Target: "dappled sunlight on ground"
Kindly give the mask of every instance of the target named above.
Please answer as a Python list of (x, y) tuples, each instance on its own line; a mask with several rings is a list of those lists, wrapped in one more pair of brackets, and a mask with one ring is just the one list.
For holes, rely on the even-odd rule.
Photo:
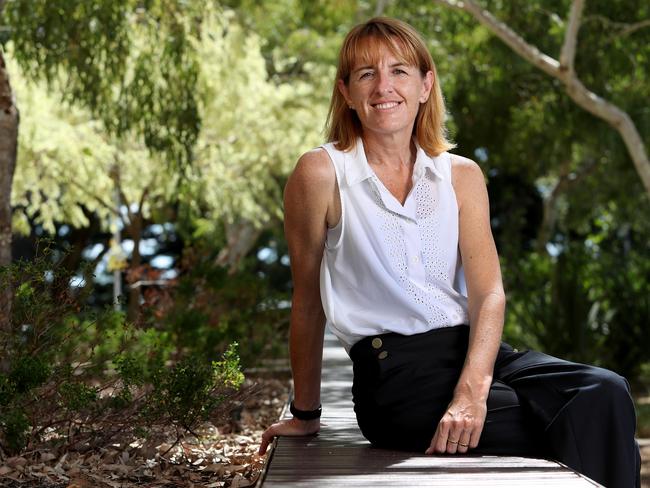
[(262, 470), (265, 459), (258, 456), (257, 452), (263, 430), (278, 419), (287, 400), (289, 391), (289, 381), (284, 379), (247, 378), (248, 385), (254, 382), (259, 385), (259, 392), (245, 401), (240, 413), (235, 413), (228, 424), (217, 426), (207, 423), (195, 432), (197, 436), (185, 436), (181, 442), (174, 444), (174, 431), (166, 432), (168, 440), (151, 446), (144, 443), (132, 443), (125, 447), (117, 445), (99, 452), (66, 452), (61, 455), (46, 450), (28, 453), (0, 461), (0, 486), (11, 488), (124, 488), (136, 487), (161, 488), (184, 486), (195, 486), (203, 488), (241, 488), (254, 486)]

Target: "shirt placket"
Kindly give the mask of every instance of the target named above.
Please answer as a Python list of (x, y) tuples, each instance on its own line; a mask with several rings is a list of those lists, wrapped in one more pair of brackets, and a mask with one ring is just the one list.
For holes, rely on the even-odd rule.
[(421, 287), (426, 287), (426, 273), (422, 257), (422, 246), (419, 229), (416, 218), (417, 206), (415, 196), (415, 187), (409, 194), (405, 202), (404, 206), (400, 205), (394, 197), (377, 181), (372, 180), (377, 192), (380, 197), (381, 203), (385, 208), (395, 214), (401, 220), (403, 232), (404, 245), (407, 267), (406, 274), (408, 279), (415, 284)]
[(404, 232), (405, 248), (407, 256), (408, 269), (407, 274), (409, 279), (415, 284), (422, 287), (426, 286), (426, 273), (423, 260), (422, 245), (419, 229), (416, 218), (416, 201), (414, 195), (414, 191), (412, 191), (407, 198), (404, 207), (405, 213), (403, 225)]

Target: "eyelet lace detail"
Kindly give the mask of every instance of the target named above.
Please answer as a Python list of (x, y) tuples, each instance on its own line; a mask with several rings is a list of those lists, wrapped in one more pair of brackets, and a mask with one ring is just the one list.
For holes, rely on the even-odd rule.
[[(432, 278), (436, 272), (442, 273), (444, 269), (444, 263), (439, 256), (440, 251), (437, 245), (440, 233), (433, 233), (435, 218), (435, 200), (429, 200), (424, 206), (425, 198), (430, 198), (432, 192), (422, 188), (421, 179), (414, 190), (417, 201), (418, 220), (427, 213), (428, 217), (423, 217), (425, 226), (419, 223), (423, 245), (423, 255), (426, 273), (426, 292), (412, 282), (408, 276), (408, 265), (403, 223), (406, 218), (386, 208), (381, 197), (377, 184), (372, 177), (371, 189), (376, 205), (377, 215), (381, 222), (381, 230), (392, 266), (396, 273), (398, 281), (407, 292), (414, 302), (426, 310), (427, 323), (435, 327), (439, 327), (449, 325), (449, 316), (435, 304), (441, 300), (450, 303), (454, 303), (441, 289), (433, 284)], [(437, 262), (437, 268), (431, 264)]]

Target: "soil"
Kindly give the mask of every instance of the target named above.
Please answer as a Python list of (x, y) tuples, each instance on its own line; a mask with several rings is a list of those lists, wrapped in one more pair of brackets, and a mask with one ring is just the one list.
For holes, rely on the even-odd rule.
[(171, 431), (167, 434), (168, 441), (152, 447), (132, 442), (126, 449), (118, 446), (87, 454), (69, 452), (59, 456), (44, 450), (0, 460), (0, 486), (10, 488), (126, 488), (136, 487), (157, 488), (187, 487), (216, 488), (241, 488), (255, 486), (267, 458), (257, 454), (262, 432), (278, 419), (288, 399), (290, 384), (286, 374), (280, 374), (283, 378), (247, 377), (245, 386), (258, 385), (258, 392), (243, 402), (241, 410), (235, 413), (227, 424), (217, 426), (206, 423), (196, 432), (197, 436), (184, 437), (178, 444), (173, 445), (175, 437)]

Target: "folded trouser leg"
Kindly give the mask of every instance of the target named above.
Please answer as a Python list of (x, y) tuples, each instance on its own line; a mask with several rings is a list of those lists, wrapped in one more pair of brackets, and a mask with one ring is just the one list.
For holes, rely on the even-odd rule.
[(541, 457), (548, 457), (548, 450), (545, 445), (541, 425), (522, 403), (514, 390), (499, 380), (494, 380), (491, 386), (487, 401), (487, 411), (478, 446), (470, 451), (473, 454), (526, 456)]
[(606, 486), (615, 488), (640, 487), (640, 455), (638, 445), (634, 439), (636, 416), (627, 381), (616, 373), (603, 368), (566, 361), (535, 351), (516, 352), (506, 344), (502, 344), (495, 365), (494, 378), (512, 387), (522, 402), (542, 424), (546, 444), (550, 450), (550, 456)]

